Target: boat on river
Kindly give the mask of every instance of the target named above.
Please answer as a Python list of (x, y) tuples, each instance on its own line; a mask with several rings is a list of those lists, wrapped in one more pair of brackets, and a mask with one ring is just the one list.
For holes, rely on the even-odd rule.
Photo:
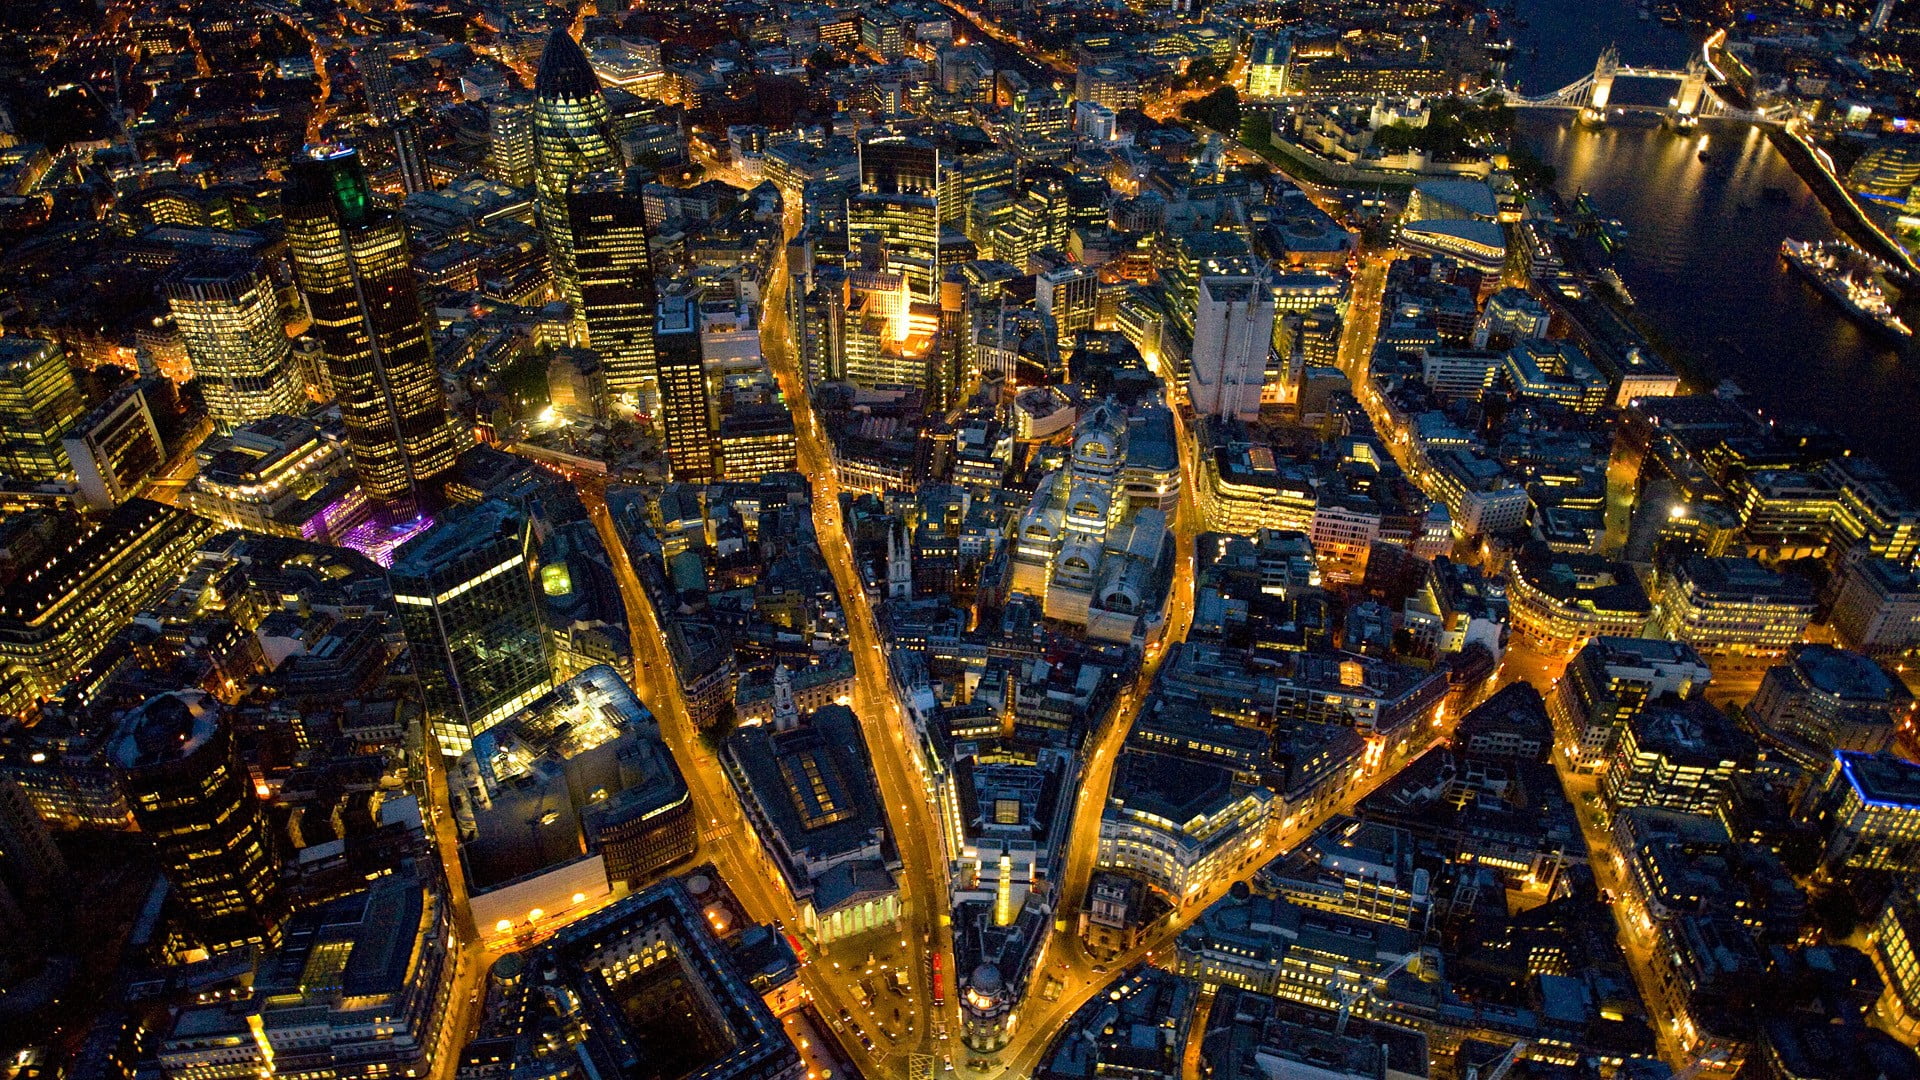
[(1788, 265), (1799, 271), (1858, 322), (1891, 337), (1904, 340), (1914, 333), (1895, 313), (1877, 274), (1887, 269), (1883, 264), (1853, 245), (1841, 241), (1818, 242), (1789, 239), (1782, 241), (1781, 252)]

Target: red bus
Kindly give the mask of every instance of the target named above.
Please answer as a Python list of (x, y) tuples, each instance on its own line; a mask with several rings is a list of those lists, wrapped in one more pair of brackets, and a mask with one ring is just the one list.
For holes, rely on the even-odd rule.
[(942, 963), (940, 955), (937, 951), (929, 954), (929, 973), (933, 1004), (937, 1007), (943, 1007), (945, 1003), (943, 982)]

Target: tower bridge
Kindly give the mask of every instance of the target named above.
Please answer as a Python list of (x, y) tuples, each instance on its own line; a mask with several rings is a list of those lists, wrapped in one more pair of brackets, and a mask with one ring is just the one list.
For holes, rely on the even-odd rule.
[[(1532, 97), (1504, 87), (1497, 90), (1508, 104), (1517, 108), (1548, 108), (1577, 110), (1588, 120), (1602, 122), (1611, 111), (1635, 110), (1661, 113), (1682, 128), (1692, 127), (1702, 117), (1720, 117), (1743, 120), (1753, 123), (1779, 123), (1783, 117), (1772, 111), (1745, 110), (1732, 106), (1721, 96), (1710, 77), (1715, 74), (1703, 51), (1694, 55), (1681, 70), (1634, 66), (1622, 62), (1616, 48), (1610, 46), (1601, 52), (1591, 73), (1551, 93)], [(1676, 90), (1666, 105), (1623, 105), (1613, 102), (1614, 85), (1618, 79), (1643, 79), (1676, 82)]]

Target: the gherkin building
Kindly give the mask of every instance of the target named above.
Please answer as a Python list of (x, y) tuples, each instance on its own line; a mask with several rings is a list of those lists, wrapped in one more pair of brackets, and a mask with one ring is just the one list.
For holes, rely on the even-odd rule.
[(560, 294), (572, 306), (576, 324), (583, 324), (583, 307), (575, 258), (575, 245), (568, 217), (567, 195), (575, 177), (594, 171), (622, 168), (622, 154), (613, 133), (610, 109), (585, 54), (563, 26), (548, 38), (536, 78), (534, 128), (537, 168), (536, 181), (539, 213)]

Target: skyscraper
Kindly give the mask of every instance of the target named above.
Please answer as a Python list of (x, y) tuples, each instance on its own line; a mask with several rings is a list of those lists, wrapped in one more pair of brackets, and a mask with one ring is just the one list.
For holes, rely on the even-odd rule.
[(672, 292), (660, 299), (655, 350), (660, 392), (660, 422), (665, 452), (671, 462), (674, 481), (699, 483), (712, 479), (714, 472), (714, 432), (702, 351), (697, 293)]
[(25, 481), (49, 481), (68, 471), (70, 464), (61, 440), (86, 413), (86, 404), (64, 351), (56, 342), (30, 337), (11, 335), (0, 337), (0, 472)]
[(321, 341), (346, 430), (348, 443), (363, 492), (395, 520), (418, 510), (423, 486), (452, 466), (461, 440), (448, 414), (417, 289), (405, 226), (397, 215), (373, 203), (360, 160), (352, 149), (316, 147), (294, 163), (283, 199), (289, 248), (313, 321), (311, 333)]
[(388, 576), (425, 698), (429, 721), (444, 753), (458, 754), (470, 749), (472, 738), (552, 688), (553, 675), (541, 605), (533, 580), (535, 551), (529, 519), (508, 503), (493, 499), (463, 509), (399, 549)]
[(893, 133), (883, 133), (866, 138), (858, 145), (862, 190), (869, 193), (890, 194), (910, 194), (937, 197), (940, 189), (939, 150), (935, 144), (925, 139)]
[(512, 186), (523, 188), (535, 185), (536, 159), (534, 139), (534, 100), (532, 95), (522, 92), (511, 92), (488, 101), (490, 145), (487, 166), (488, 176)]
[(640, 174), (605, 169), (575, 176), (567, 197), (568, 228), (574, 240), (577, 281), (589, 339), (602, 360), (609, 395), (642, 398), (654, 382), (654, 326), (657, 298), (649, 249)]
[(73, 467), (81, 502), (93, 510), (108, 510), (132, 497), (151, 475), (163, 467), (168, 457), (148, 395), (157, 392), (157, 380), (126, 384), (81, 420), (64, 439), (64, 446)]
[(905, 277), (913, 302), (932, 303), (938, 302), (940, 225), (936, 200), (923, 194), (858, 194), (849, 198), (847, 231), (850, 244), (865, 244), (880, 257), (874, 269)]
[(389, 120), (401, 116), (401, 109), (390, 58), (383, 43), (369, 40), (353, 49), (354, 67), (361, 80), (368, 110), (378, 119)]
[(297, 414), (305, 409), (305, 393), (279, 315), (273, 285), (258, 258), (221, 256), (188, 264), (170, 276), (165, 286), (169, 304), (216, 430), (222, 435), (253, 421), (280, 414)]
[(122, 718), (109, 748), (139, 829), (153, 839), (166, 878), (193, 919), (202, 944), (214, 952), (277, 942), (282, 909), (279, 891), (279, 867), (265, 818), (217, 702), (200, 690), (181, 690), (153, 697)]
[(393, 143), (396, 165), (404, 190), (410, 194), (431, 190), (432, 186), (429, 176), (424, 144), (419, 123), (412, 118), (399, 118), (388, 124)]
[(1188, 387), (1195, 414), (1253, 420), (1258, 418), (1276, 307), (1270, 289), (1262, 279), (1252, 276), (1211, 276), (1200, 279)]
[(576, 325), (584, 324), (583, 305), (574, 255), (575, 243), (566, 203), (574, 178), (585, 173), (622, 167), (622, 157), (613, 132), (610, 110), (593, 69), (565, 26), (557, 27), (549, 37), (536, 78), (533, 123), (537, 165), (536, 182), (540, 220), (547, 241), (555, 279), (563, 298), (573, 306)]

